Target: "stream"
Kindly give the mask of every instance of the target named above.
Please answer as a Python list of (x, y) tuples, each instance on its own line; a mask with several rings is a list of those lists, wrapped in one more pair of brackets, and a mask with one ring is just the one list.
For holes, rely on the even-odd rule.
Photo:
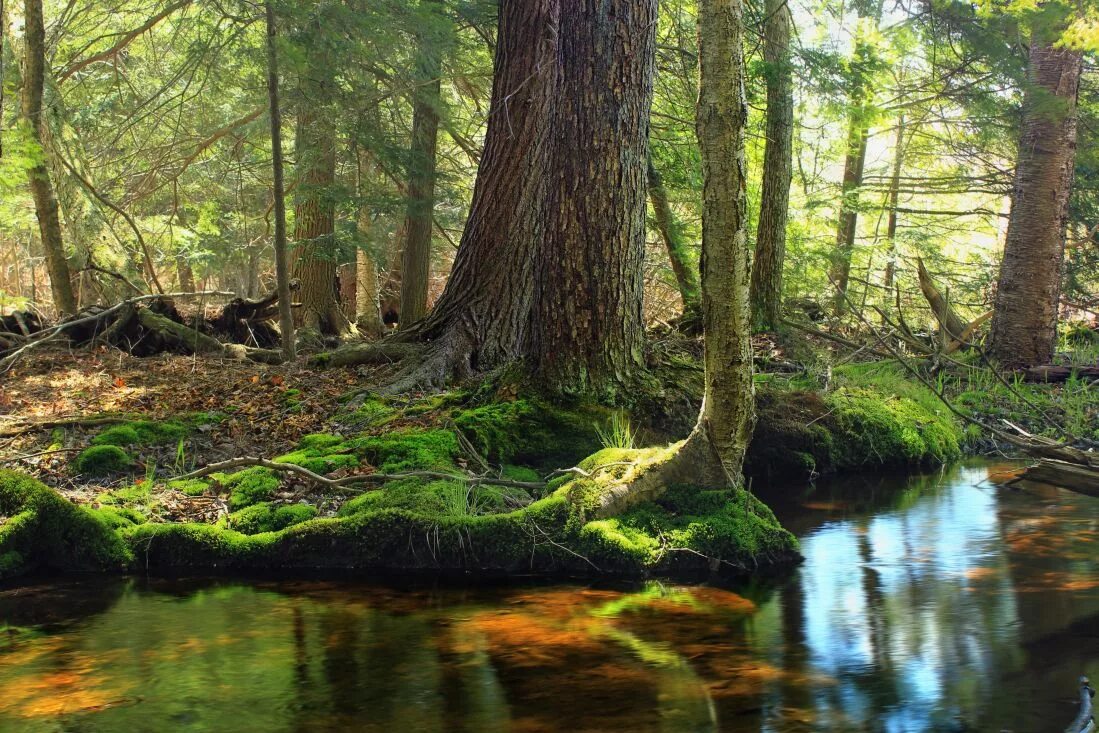
[(933, 474), (910, 477), (851, 477), (763, 497), (801, 541), (806, 563), (785, 577), (732, 587), (688, 586), (656, 581), (635, 585), (515, 584), (484, 587), (339, 580), (64, 578), (0, 588), (0, 732), (53, 733), (400, 731), (890, 731), (1060, 731), (1076, 714), (1076, 680), (1083, 672), (1099, 678), (1099, 501), (1051, 488), (1007, 489), (989, 480), (1004, 464), (966, 463)]

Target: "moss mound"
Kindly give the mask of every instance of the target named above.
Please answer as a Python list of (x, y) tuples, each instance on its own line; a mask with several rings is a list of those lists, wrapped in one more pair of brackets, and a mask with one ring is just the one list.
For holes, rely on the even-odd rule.
[(266, 532), (274, 532), (315, 518), (318, 513), (316, 507), (300, 504), (293, 504), (277, 506), (269, 502), (262, 502), (232, 513), (228, 519), (228, 526), (242, 534), (251, 535)]
[(611, 413), (610, 409), (588, 406), (577, 406), (571, 409), (555, 407), (535, 399), (517, 399), (513, 401), (494, 402), (459, 411), (454, 417), (454, 423), (482, 456), (495, 463), (553, 467), (571, 466), (588, 454), (599, 442), (596, 426), (605, 423)]
[(160, 422), (137, 420), (113, 426), (102, 431), (91, 441), (93, 445), (102, 446), (117, 446), (122, 447), (160, 445), (175, 442), (187, 436), (190, 430), (187, 426), (179, 422), (172, 421)]
[(231, 509), (238, 510), (262, 502), (270, 500), (279, 486), (279, 480), (271, 470), (263, 467), (251, 467), (235, 473), (226, 475), (215, 474), (211, 477), (222, 487), (229, 492), (229, 504)]
[(297, 450), (275, 458), (274, 462), (295, 464), (319, 474), (326, 474), (340, 468), (357, 466), (359, 462), (357, 457), (351, 453), (353, 446), (345, 441), (341, 436), (326, 434), (314, 434), (303, 437)]
[(456, 435), (451, 430), (436, 429), (410, 428), (375, 436), (367, 436), (353, 440), (351, 444), (356, 454), (384, 473), (397, 473), (413, 470), (423, 470), (446, 471), (455, 469), (455, 461), (461, 453)]
[(101, 516), (77, 506), (30, 477), (0, 468), (0, 514), (9, 518), (0, 527), (0, 580), (36, 569), (91, 571), (96, 570), (121, 569), (133, 558), (127, 546)]
[(133, 465), (133, 459), (121, 448), (114, 445), (94, 445), (80, 452), (73, 463), (77, 472), (89, 476), (104, 476), (129, 470)]

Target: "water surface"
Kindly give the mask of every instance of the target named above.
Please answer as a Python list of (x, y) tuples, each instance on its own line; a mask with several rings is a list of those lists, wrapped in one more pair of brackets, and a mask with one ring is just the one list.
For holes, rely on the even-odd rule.
[(623, 588), (564, 585), (511, 586), (472, 590), (368, 584), (363, 582), (92, 579), (45, 583), (0, 591), (0, 730), (33, 733), (404, 731), (817, 731), (1060, 730), (1075, 714), (1074, 679), (1085, 671), (1099, 678), (1099, 501), (1052, 489), (1009, 490), (986, 480), (995, 467), (970, 466), (906, 480), (849, 479), (787, 494), (775, 510), (801, 538), (805, 564), (784, 581), (729, 589), (654, 583)]

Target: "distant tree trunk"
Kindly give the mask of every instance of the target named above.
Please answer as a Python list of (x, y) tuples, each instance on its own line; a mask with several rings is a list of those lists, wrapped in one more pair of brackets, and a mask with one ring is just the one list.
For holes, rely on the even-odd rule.
[(425, 320), (395, 337), (399, 340), (431, 342), (435, 352), (409, 375), (409, 380), (432, 383), (501, 365), (521, 357), (531, 309), (533, 252), (541, 234), (541, 200), (550, 142), (547, 130), (556, 76), (559, 0), (502, 0), (499, 12), (492, 95), (484, 146), (479, 165), (468, 219), (445, 290)]
[[(44, 158), (40, 158), (34, 166), (28, 169), (28, 178), (33, 198), (52, 291), (55, 308), (63, 315), (75, 314), (76, 304), (71, 281), (71, 274), (65, 255), (56, 196)], [(32, 139), (38, 147), (42, 147), (44, 137), (43, 94), (45, 75), (45, 36), (42, 0), (25, 0), (25, 55), (22, 106)]]
[(1073, 180), (1076, 145), (1076, 107), (1083, 57), (1078, 51), (1055, 46), (1059, 33), (1035, 28), (1031, 39), (1028, 80), (1024, 98), (1022, 128), (1015, 174), (1012, 205), (994, 308), (990, 352), (1002, 365), (1014, 367), (1048, 364), (1054, 353), (1065, 243), (1067, 208)]
[(295, 197), (294, 248), (291, 254), (294, 277), (299, 280), (301, 305), (296, 314), (296, 325), (321, 333), (338, 335), (345, 332), (348, 324), (338, 302), (337, 279), (337, 262), (334, 244), (334, 227), (335, 209), (332, 193), (335, 180), (336, 156), (335, 129), (328, 105), (333, 85), (325, 54), (321, 53), (312, 58), (299, 79), (295, 153), (298, 169)]
[(281, 343), (283, 358), (288, 361), (295, 357), (295, 338), (288, 262), (282, 142), (282, 123), (279, 93), (279, 77), (276, 41), (277, 37), (277, 25), (272, 0), (265, 1), (266, 29), (267, 77), (272, 154), (274, 214), (274, 240), (273, 244), (276, 269), (276, 288), (278, 295)]
[(366, 203), (370, 185), (376, 178), (372, 175), (374, 165), (368, 152), (360, 149), (357, 155), (357, 161), (359, 208), (356, 221), (360, 242), (356, 255), (355, 296), (357, 329), (369, 338), (375, 339), (380, 338), (384, 331), (384, 325), (381, 318), (377, 265), (373, 254), (368, 247), (368, 239), (372, 224), (371, 209)]
[(889, 189), (886, 239), (888, 248), (886, 265), (883, 278), (884, 287), (891, 290), (893, 286), (895, 276), (897, 251), (896, 246), (896, 233), (898, 218), (897, 208), (899, 200), (900, 176), (903, 167), (904, 149), (904, 139), (906, 124), (905, 116), (902, 111), (898, 119), (894, 149), (894, 157)]
[(792, 171), (793, 89), (790, 53), (791, 15), (785, 0), (766, 0), (763, 56), (767, 64), (766, 79), (767, 84), (766, 139), (761, 201), (751, 279), (751, 303), (753, 326), (759, 330), (774, 330), (778, 326), (781, 315), (782, 280), (786, 238), (786, 229)]
[(185, 255), (178, 253), (175, 257), (178, 284), (181, 292), (195, 292), (196, 288), (193, 269)]
[(865, 165), (870, 117), (872, 110), (872, 90), (866, 69), (861, 68), (873, 52), (862, 21), (873, 17), (875, 27), (881, 18), (881, 0), (870, 0), (870, 9), (863, 3), (856, 3), (859, 22), (855, 37), (852, 58), (853, 71), (848, 92), (848, 126), (846, 150), (835, 246), (831, 258), (829, 273), (834, 289), (833, 298), (833, 312), (838, 316), (846, 311), (846, 296), (857, 231), (859, 195)]
[(647, 166), (647, 178), (649, 198), (653, 208), (655, 222), (666, 247), (672, 269), (682, 301), (684, 316), (691, 316), (700, 312), (700, 294), (697, 269), (690, 264), (680, 225), (671, 208), (662, 179), (650, 156)]
[(421, 320), (426, 312), (430, 269), (436, 170), (436, 154), (441, 102), (441, 53), (439, 32), (425, 32), (420, 34), (420, 44), (417, 54), (411, 140), (408, 163), (406, 238), (402, 256), (402, 269), (400, 307), (400, 327), (404, 329)]
[(546, 231), (536, 261), (530, 363), (536, 381), (553, 393), (578, 393), (605, 399), (618, 398), (642, 365), (642, 313), (646, 183), (649, 116), (652, 97), (656, 16), (656, 0), (577, 0), (561, 4), (559, 88), (555, 97), (552, 127), (547, 131), (553, 140), (545, 206)]

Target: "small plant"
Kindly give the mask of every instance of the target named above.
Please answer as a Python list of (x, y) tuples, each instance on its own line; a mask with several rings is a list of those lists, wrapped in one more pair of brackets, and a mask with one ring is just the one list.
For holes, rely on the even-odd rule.
[(445, 514), (455, 516), (473, 516), (481, 513), (482, 507), (475, 486), (463, 481), (446, 482), (445, 488), (440, 492)]
[(615, 412), (605, 427), (596, 426), (595, 428), (600, 441), (604, 448), (632, 449), (636, 447), (636, 434), (627, 416), (621, 412)]
[(176, 473), (183, 473), (187, 472), (187, 460), (185, 438), (180, 438), (177, 444), (174, 467)]

